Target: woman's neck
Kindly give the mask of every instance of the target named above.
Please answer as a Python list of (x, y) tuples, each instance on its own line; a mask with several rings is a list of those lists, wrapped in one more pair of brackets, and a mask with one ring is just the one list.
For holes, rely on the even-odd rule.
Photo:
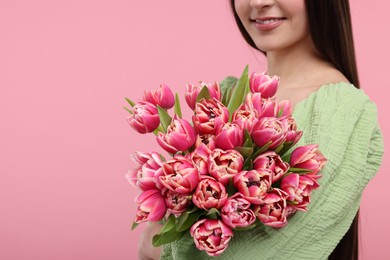
[(267, 75), (276, 75), (280, 77), (280, 88), (289, 88), (304, 87), (320, 78), (324, 69), (333, 67), (329, 63), (325, 61), (318, 55), (313, 46), (302, 45), (297, 48), (273, 51), (267, 52), (267, 60), (268, 64)]

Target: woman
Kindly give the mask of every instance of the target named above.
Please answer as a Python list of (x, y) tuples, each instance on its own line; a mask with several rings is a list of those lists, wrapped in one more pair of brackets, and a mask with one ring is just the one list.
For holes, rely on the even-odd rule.
[[(376, 107), (359, 88), (359, 82), (356, 67), (348, 0), (231, 0), (232, 10), (238, 26), (245, 39), (252, 47), (266, 54), (268, 65), (267, 74), (280, 76), (279, 88), (276, 95), (279, 100), (290, 100), (298, 127), (305, 132), (298, 145), (317, 143), (329, 161), (323, 172), (323, 177), (320, 181), (321, 187), (313, 196), (308, 212), (298, 212), (289, 219), (289, 224), (281, 229), (258, 227), (252, 230), (236, 232), (228, 248), (219, 258), (228, 259), (358, 259), (358, 212), (360, 200), (363, 189), (376, 172), (381, 162), (383, 150), (383, 141), (377, 122)], [(209, 259), (206, 254), (196, 249), (189, 235), (179, 241), (165, 247), (162, 253), (161, 259)], [(159, 251), (151, 251), (150, 243), (153, 232), (157, 232), (159, 227), (151, 224), (147, 229), (140, 245), (140, 257), (146, 259), (158, 258)]]

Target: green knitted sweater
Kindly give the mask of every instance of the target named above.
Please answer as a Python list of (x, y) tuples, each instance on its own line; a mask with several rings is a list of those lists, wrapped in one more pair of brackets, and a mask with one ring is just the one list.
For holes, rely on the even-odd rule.
[(189, 233), (180, 240), (164, 246), (162, 252), (161, 260), (218, 259), (230, 260), (247, 259), (300, 260), (327, 259), (340, 240), (349, 228), (358, 210), (363, 190), (369, 181), (376, 173), (381, 163), (383, 151), (383, 139), (378, 125), (376, 106), (363, 91), (347, 83), (338, 83), (323, 86), (296, 105), (293, 115), (297, 123), (299, 129), (304, 131), (303, 136), (297, 145), (316, 143), (329, 161), (322, 171), (323, 177), (319, 179), (320, 188), (314, 191), (307, 212), (297, 212), (289, 218), (287, 226), (280, 229), (262, 226), (247, 231), (236, 231), (226, 250), (219, 257), (210, 257), (204, 252), (197, 249)]

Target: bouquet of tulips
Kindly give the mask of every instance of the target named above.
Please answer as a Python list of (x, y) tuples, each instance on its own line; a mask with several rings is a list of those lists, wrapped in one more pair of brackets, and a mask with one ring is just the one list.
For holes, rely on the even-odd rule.
[[(204, 250), (209, 256), (217, 256), (225, 250), (235, 230), (249, 229), (259, 225), (265, 225), (280, 229), (287, 224), (287, 217), (297, 211), (306, 211), (312, 191), (319, 187), (317, 180), (321, 175), (319, 173), (327, 160), (318, 149), (318, 145), (314, 144), (293, 148), (302, 136), (291, 114), (291, 108), (288, 101), (279, 101), (274, 97), (280, 80), (276, 77), (270, 77), (262, 73), (254, 73), (248, 76), (248, 66), (239, 79), (230, 76), (220, 83), (207, 84), (201, 81), (199, 85), (187, 84), (185, 95), (186, 102), (193, 111), (192, 120), (183, 119), (178, 94), (174, 95), (166, 85), (161, 85), (159, 89), (145, 92), (142, 100), (136, 103), (126, 98), (131, 107), (126, 109), (130, 114), (128, 121), (131, 127), (141, 134), (153, 132), (160, 147), (169, 153), (169, 159), (157, 152), (137, 152), (131, 155), (137, 166), (128, 172), (127, 179), (142, 192), (136, 199), (138, 208), (133, 224), (133, 229), (141, 222), (161, 222), (163, 226), (159, 233), (153, 237), (153, 246), (159, 246), (180, 239), (186, 231), (190, 233), (198, 250)], [(167, 112), (173, 107), (173, 115)]]

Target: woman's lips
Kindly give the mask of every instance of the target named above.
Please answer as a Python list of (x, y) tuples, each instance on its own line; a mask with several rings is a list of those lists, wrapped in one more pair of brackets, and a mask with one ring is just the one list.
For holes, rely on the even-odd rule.
[(285, 19), (286, 18), (277, 18), (271, 17), (269, 18), (265, 18), (251, 19), (251, 20), (256, 28), (262, 31), (268, 31), (273, 29), (277, 27), (283, 23)]

